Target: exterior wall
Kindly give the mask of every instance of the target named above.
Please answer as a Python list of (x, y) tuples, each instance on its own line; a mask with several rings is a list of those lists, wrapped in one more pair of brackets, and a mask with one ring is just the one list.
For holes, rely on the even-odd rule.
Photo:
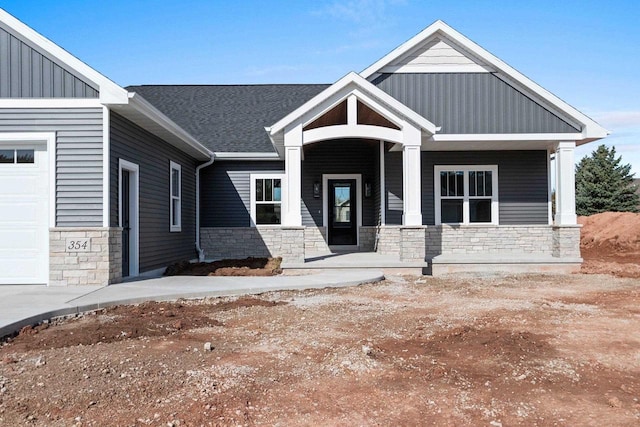
[(0, 28), (0, 86), (0, 98), (98, 98), (98, 91), (79, 77), (72, 74), (4, 29)]
[(429, 258), (440, 255), (489, 255), (500, 254), (517, 256), (522, 255), (551, 256), (554, 250), (554, 232), (550, 226), (456, 226), (443, 225), (427, 227), (425, 236), (426, 256)]
[(207, 227), (201, 228), (201, 246), (208, 259), (218, 259), (281, 256), (285, 262), (304, 262), (305, 240), (305, 227), (279, 227), (269, 226), (259, 227), (233, 227), (229, 228)]
[(561, 258), (580, 258), (580, 232), (581, 226), (553, 226), (553, 256)]
[(104, 224), (102, 220), (103, 164), (102, 152), (103, 138), (103, 113), (101, 108), (16, 109), (0, 109), (0, 132), (56, 132), (56, 223), (51, 226), (66, 227), (100, 227)]
[[(421, 158), (422, 178), (422, 205), (423, 225), (435, 225), (434, 194), (434, 165), (457, 165), (494, 164), (498, 165), (499, 211), (499, 224), (504, 225), (517, 225), (548, 224), (548, 186), (547, 151), (476, 151), (462, 152), (452, 151), (440, 152), (424, 151)], [(402, 152), (386, 152), (385, 157), (386, 195), (386, 224), (400, 224), (402, 219)]]
[[(302, 164), (302, 226), (323, 226), (323, 198), (313, 198), (313, 182), (323, 182), (322, 174), (361, 174), (363, 187), (366, 181), (371, 182), (372, 186), (372, 196), (366, 199), (362, 193), (362, 226), (374, 226), (378, 224), (379, 216), (378, 206), (376, 202), (380, 189), (378, 172), (379, 166), (379, 141), (349, 140), (333, 140), (312, 144), (304, 147), (304, 160)], [(362, 192), (364, 188), (360, 188), (356, 190)]]
[[(119, 177), (118, 169), (119, 159), (123, 159), (139, 165), (139, 265), (140, 273), (164, 267), (179, 260), (188, 260), (196, 258), (195, 243), (195, 169), (198, 162), (184, 153), (112, 111), (110, 121), (111, 148), (110, 165), (110, 222), (113, 227), (118, 226), (118, 199)], [(181, 212), (182, 232), (170, 232), (170, 160), (180, 164), (182, 176)]]
[(244, 162), (226, 161), (216, 161), (210, 166), (201, 170), (201, 227), (247, 227), (251, 226), (250, 213), (250, 174), (255, 173), (284, 173), (284, 163), (280, 161), (248, 161)]
[(491, 73), (405, 73), (389, 74), (385, 73), (372, 78), (372, 83), (430, 121), (442, 127), (438, 134), (480, 134), (503, 133), (571, 133), (580, 132), (578, 125), (568, 123)]
[[(122, 257), (122, 228), (100, 228), (69, 227), (67, 228), (51, 228), (50, 233), (50, 253), (49, 284), (53, 286), (78, 285), (98, 285), (102, 286), (120, 282), (122, 277), (121, 263)], [(70, 241), (88, 242), (87, 248), (80, 250), (69, 249)]]
[(327, 241), (327, 228), (323, 227), (307, 226), (304, 233), (304, 247), (305, 253), (314, 253), (325, 252), (329, 251), (329, 247)]
[(425, 261), (425, 227), (415, 226), (409, 227), (400, 227), (400, 250), (399, 252), (401, 261)]
[(400, 254), (400, 245), (401, 237), (400, 230), (401, 226), (381, 226), (378, 230), (378, 237), (375, 249), (378, 253), (386, 255)]

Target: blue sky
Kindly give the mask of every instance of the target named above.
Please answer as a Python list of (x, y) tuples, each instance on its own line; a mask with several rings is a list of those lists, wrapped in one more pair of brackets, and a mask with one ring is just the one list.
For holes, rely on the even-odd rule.
[[(636, 177), (640, 177), (640, 45), (640, 0), (571, 1), (478, 0), (474, 1), (350, 0), (280, 1), (150, 0), (10, 0), (1, 2), (4, 9), (121, 85), (162, 84), (332, 83), (350, 71), (361, 71), (437, 19), (441, 19), (570, 104), (596, 120), (613, 133), (603, 141), (608, 145), (615, 145), (624, 162), (632, 164)], [(577, 159), (594, 150), (598, 142), (577, 149)]]

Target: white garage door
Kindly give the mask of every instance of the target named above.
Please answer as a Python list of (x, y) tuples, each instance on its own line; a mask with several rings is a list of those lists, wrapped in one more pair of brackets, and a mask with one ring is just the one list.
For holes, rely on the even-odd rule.
[(0, 142), (0, 284), (44, 284), (48, 283), (49, 211), (49, 163), (46, 144)]

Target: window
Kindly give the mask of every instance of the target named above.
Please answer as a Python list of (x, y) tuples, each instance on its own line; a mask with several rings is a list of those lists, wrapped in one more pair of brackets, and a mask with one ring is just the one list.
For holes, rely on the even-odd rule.
[(254, 175), (251, 175), (251, 215), (252, 223), (256, 225), (278, 225), (282, 223), (282, 175)]
[(171, 161), (170, 164), (170, 232), (181, 232), (181, 165)]
[(0, 164), (35, 164), (35, 150), (31, 149), (0, 149)]
[(497, 189), (498, 173), (496, 165), (471, 165), (467, 166), (435, 166), (435, 208), (436, 224), (498, 224), (498, 193)]

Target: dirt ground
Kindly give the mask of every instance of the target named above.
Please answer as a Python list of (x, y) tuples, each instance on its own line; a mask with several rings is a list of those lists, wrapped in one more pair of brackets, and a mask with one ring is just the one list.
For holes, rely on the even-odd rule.
[(581, 251), (584, 262), (581, 269), (582, 273), (609, 274), (621, 277), (640, 278), (640, 214), (634, 213), (606, 212), (586, 217), (579, 217), (578, 222), (582, 225), (581, 234)]
[(281, 264), (282, 258), (278, 257), (274, 258), (256, 258), (250, 257), (243, 259), (228, 259), (210, 262), (206, 262), (192, 263), (185, 261), (171, 265), (165, 270), (165, 275), (169, 276), (178, 275), (205, 276), (273, 276), (282, 273)]
[(317, 425), (338, 426), (369, 425), (543, 426), (640, 425), (640, 291), (639, 280), (580, 274), (567, 276), (534, 275), (440, 278), (392, 276), (384, 282), (343, 289), (275, 292), (255, 297), (207, 299), (111, 308), (95, 313), (23, 330), (19, 336), (0, 347), (0, 425), (81, 426)]

